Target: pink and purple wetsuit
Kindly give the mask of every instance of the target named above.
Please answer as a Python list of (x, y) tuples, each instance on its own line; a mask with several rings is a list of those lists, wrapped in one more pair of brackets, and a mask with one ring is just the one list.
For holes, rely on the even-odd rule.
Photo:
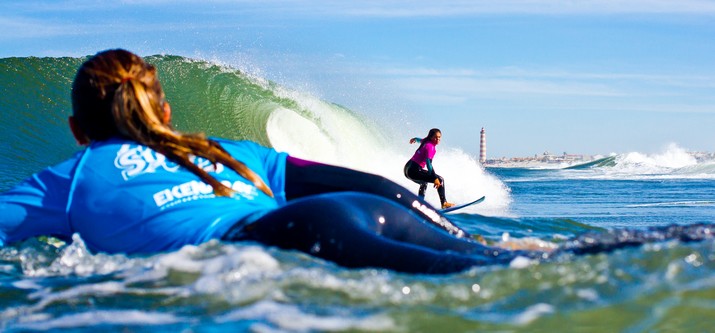
[(445, 192), (444, 179), (440, 176), (436, 174), (432, 166), (432, 160), (436, 153), (436, 147), (434, 143), (428, 140), (422, 140), (418, 138), (414, 139), (421, 144), (412, 157), (406, 164), (404, 168), (404, 173), (406, 177), (420, 185), (418, 193), (420, 197), (424, 198), (428, 182), (433, 184), (436, 179), (439, 179), (442, 185), (437, 189), (441, 204), (443, 204), (447, 201)]

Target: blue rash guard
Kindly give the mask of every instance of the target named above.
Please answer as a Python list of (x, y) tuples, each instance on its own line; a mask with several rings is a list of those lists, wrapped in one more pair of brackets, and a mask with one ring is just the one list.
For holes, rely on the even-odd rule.
[(212, 187), (201, 181), (199, 177), (149, 148), (128, 140), (113, 139), (94, 143), (68, 160), (39, 172), (0, 196), (0, 246), (35, 236), (50, 235), (66, 240), (78, 232), (90, 250), (111, 253), (148, 253), (174, 250), (188, 244), (200, 244), (212, 239), (219, 239), (237, 222), (247, 223), (286, 203), (285, 192), (285, 171), (287, 155), (251, 142), (214, 139), (233, 156), (259, 175), (274, 192), (275, 198), (269, 197), (231, 169), (220, 164), (215, 166), (206, 159), (195, 157), (193, 162), (236, 192), (232, 197), (219, 197), (214, 194)]

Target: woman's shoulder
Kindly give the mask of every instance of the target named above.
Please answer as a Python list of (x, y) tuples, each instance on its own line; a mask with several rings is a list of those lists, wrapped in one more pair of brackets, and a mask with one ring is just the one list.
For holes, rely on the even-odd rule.
[(436, 152), (436, 145), (432, 142), (427, 142), (426, 144), (425, 142), (424, 149), (427, 151), (431, 154)]
[(210, 139), (220, 144), (225, 148), (229, 146), (237, 147), (247, 149), (273, 149), (271, 148), (251, 140), (233, 140), (225, 138), (217, 137), (211, 137)]
[(232, 155), (236, 157), (244, 155), (269, 156), (281, 156), (286, 154), (284, 153), (280, 153), (273, 148), (251, 140), (232, 140), (224, 138), (212, 138), (211, 139), (218, 143)]

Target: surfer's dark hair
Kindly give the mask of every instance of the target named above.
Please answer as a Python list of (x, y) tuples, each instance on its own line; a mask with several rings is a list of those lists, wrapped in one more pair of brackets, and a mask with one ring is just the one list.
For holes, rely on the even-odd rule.
[(436, 136), (437, 133), (442, 133), (440, 132), (442, 131), (437, 128), (432, 128), (428, 133), (428, 135), (424, 138), (421, 140), (420, 145), (417, 149), (418, 150), (422, 148), (428, 141), (431, 141), (434, 136)]
[(168, 106), (154, 66), (145, 62), (142, 58), (126, 50), (116, 49), (97, 53), (82, 64), (77, 73), (72, 86), (72, 97), (73, 119), (89, 141), (100, 141), (115, 137), (123, 137), (149, 147), (189, 170), (211, 186), (216, 194), (222, 196), (230, 196), (234, 191), (220, 182), (190, 160), (192, 156), (200, 156), (214, 163), (224, 164), (250, 181), (263, 192), (271, 196), (272, 192), (261, 178), (243, 163), (235, 159), (217, 142), (206, 137), (203, 133), (186, 134), (175, 131), (169, 122)]

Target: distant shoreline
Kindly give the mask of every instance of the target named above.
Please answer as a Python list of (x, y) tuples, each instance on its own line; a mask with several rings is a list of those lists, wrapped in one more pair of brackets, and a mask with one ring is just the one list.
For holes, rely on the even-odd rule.
[[(496, 159), (487, 159), (483, 166), (490, 168), (519, 168), (542, 169), (554, 169), (565, 168), (574, 166), (584, 164), (608, 157), (604, 155), (588, 155), (570, 154), (554, 155), (546, 152), (540, 155), (535, 155), (531, 157), (516, 157), (508, 158), (504, 157)], [(715, 161), (715, 153), (709, 152), (686, 152), (695, 158), (697, 162), (710, 161)], [(613, 154), (608, 156), (614, 156)]]
[(549, 168), (562, 168), (590, 162), (606, 157), (603, 155), (590, 155), (570, 154), (554, 155), (547, 152), (538, 155), (535, 154), (533, 157), (516, 157), (508, 158), (504, 157), (497, 159), (488, 159), (482, 164), (486, 167), (497, 167), (508, 168), (512, 167), (529, 168), (540, 168), (544, 169)]

